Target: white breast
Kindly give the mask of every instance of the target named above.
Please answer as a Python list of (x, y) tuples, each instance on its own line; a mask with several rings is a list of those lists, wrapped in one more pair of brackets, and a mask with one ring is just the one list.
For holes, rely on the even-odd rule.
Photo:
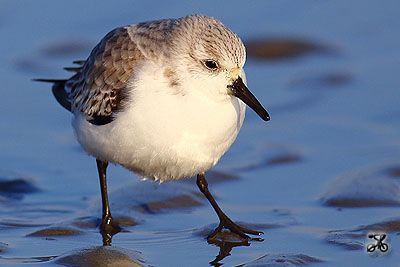
[(167, 80), (154, 67), (154, 70), (142, 70), (146, 73), (152, 73), (152, 75), (143, 75), (137, 74), (135, 81), (128, 86), (131, 101), (122, 112), (117, 115), (114, 121), (101, 127), (88, 123), (82, 115), (76, 114), (73, 123), (78, 141), (88, 153), (100, 159), (121, 165), (146, 177), (159, 179), (163, 181), (174, 180), (192, 176), (207, 170), (216, 164), (220, 158), (229, 148), (236, 138), (244, 119), (245, 105), (235, 97), (228, 97), (224, 100), (214, 101), (197, 90), (172, 91)]

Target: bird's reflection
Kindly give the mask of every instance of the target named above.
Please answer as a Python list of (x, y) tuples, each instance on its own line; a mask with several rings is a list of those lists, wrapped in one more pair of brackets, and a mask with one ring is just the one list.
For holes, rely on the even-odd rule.
[[(261, 238), (243, 238), (236, 234), (229, 231), (223, 231), (218, 233), (215, 237), (211, 238), (207, 238), (207, 242), (212, 245), (219, 247), (219, 252), (215, 259), (208, 263), (212, 266), (218, 267), (224, 264), (220, 262), (226, 257), (231, 255), (231, 252), (234, 247), (246, 246), (250, 246), (250, 241), (261, 242), (265, 240)], [(123, 229), (118, 227), (118, 230), (112, 229), (116, 231), (100, 232), (103, 240), (103, 247), (110, 247), (111, 245), (113, 236), (121, 232), (125, 232)], [(99, 226), (99, 220), (96, 225)], [(199, 234), (202, 236), (204, 233)]]
[(106, 225), (109, 226), (103, 229), (102, 230), (100, 226), (102, 222), (101, 219), (89, 217), (83, 217), (78, 220), (75, 223), (76, 226), (84, 228), (89, 228), (93, 227), (94, 228), (99, 229), (99, 232), (102, 237), (102, 242), (103, 246), (111, 246), (113, 236), (114, 236), (120, 232), (122, 232), (127, 231), (122, 228), (125, 226), (137, 224), (133, 221), (122, 221), (127, 218), (117, 217), (114, 224)]
[(226, 231), (219, 233), (216, 237), (211, 239), (207, 239), (207, 242), (220, 248), (219, 253), (215, 258), (214, 260), (210, 262), (210, 265), (217, 267), (221, 266), (224, 264), (219, 262), (231, 254), (231, 252), (234, 247), (245, 246), (250, 246), (250, 244), (249, 240), (262, 242), (264, 240), (260, 238), (250, 239), (248, 239), (242, 238), (235, 234), (227, 231)]
[[(234, 247), (245, 246), (251, 246), (249, 241), (264, 241), (261, 238), (249, 239), (242, 238), (236, 234), (232, 233), (228, 231), (224, 231), (219, 233), (213, 238), (208, 238), (207, 241), (208, 243), (219, 247), (219, 254), (215, 258), (210, 264), (212, 266), (218, 267), (224, 264), (219, 262), (226, 257), (231, 255), (231, 252)], [(101, 233), (103, 240), (103, 247), (107, 247), (111, 246), (112, 237), (119, 232), (107, 233)]]
[(110, 229), (106, 229), (109, 231), (103, 230), (100, 231), (102, 237), (103, 246), (111, 246), (113, 236), (120, 232), (122, 230), (119, 226), (117, 227), (110, 227)]

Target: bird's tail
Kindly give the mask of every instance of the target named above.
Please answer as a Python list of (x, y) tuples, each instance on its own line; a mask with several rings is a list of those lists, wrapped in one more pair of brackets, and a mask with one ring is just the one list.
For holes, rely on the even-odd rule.
[(65, 89), (65, 84), (67, 80), (65, 79), (33, 79), (33, 81), (46, 82), (48, 82), (53, 83), (52, 90), (53, 93), (56, 99), (63, 107), (69, 111), (71, 111), (71, 101), (69, 96)]

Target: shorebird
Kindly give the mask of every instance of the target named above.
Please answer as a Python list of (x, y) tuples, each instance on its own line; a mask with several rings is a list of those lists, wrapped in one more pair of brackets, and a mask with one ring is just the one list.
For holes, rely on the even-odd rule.
[(102, 198), (102, 221), (100, 228), (104, 245), (110, 245), (113, 235), (121, 230), (111, 215), (107, 193), (106, 170), (109, 162), (122, 166), (144, 177), (160, 181), (173, 181), (197, 175), (197, 185), (213, 207), (219, 218), (220, 224), (207, 238), (212, 238), (224, 228), (228, 229), (246, 239), (251, 235), (261, 235), (262, 232), (251, 230), (237, 225), (222, 211), (209, 191), (204, 173), (215, 165), (236, 139), (244, 120), (246, 104), (256, 112), (263, 120), (268, 121), (271, 117), (246, 86), (246, 77), (243, 69), (246, 55), (245, 48), (240, 38), (217, 19), (203, 15), (190, 15), (182, 18), (150, 21), (117, 28), (108, 33), (94, 48), (86, 61), (74, 61), (80, 66), (66, 69), (77, 73), (68, 79), (35, 79), (39, 81), (53, 82), (52, 90), (55, 97), (62, 106), (73, 114), (72, 124), (78, 141), (87, 153), (96, 158)]

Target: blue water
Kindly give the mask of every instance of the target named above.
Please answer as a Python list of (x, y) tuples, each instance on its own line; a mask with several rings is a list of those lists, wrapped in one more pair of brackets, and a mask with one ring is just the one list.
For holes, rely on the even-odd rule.
[[(364, 248), (353, 250), (326, 241), (326, 233), (334, 230), (355, 231), (366, 237), (359, 240), (362, 244), (370, 242), (360, 227), (385, 221), (398, 216), (400, 207), (387, 205), (379, 207), (349, 208), (326, 207), (320, 197), (336, 186), (338, 177), (361, 174), (358, 181), (362, 184), (365, 173), (374, 173), (378, 185), (389, 179), (397, 185), (398, 177), (385, 175), (390, 168), (400, 168), (400, 107), (399, 72), (400, 68), (399, 1), (208, 1), (115, 1), (111, 2), (85, 1), (15, 1), (3, 0), (0, 9), (0, 63), (1, 93), (0, 178), (8, 180), (21, 177), (39, 188), (39, 192), (21, 195), (19, 199), (0, 195), (0, 206), (3, 211), (0, 217), (0, 263), (22, 265), (57, 264), (55, 260), (36, 262), (35, 257), (74, 255), (73, 251), (101, 245), (101, 236), (94, 227), (79, 228), (83, 233), (77, 236), (45, 237), (26, 237), (29, 233), (55, 226), (75, 228), (74, 221), (95, 220), (100, 216), (99, 190), (95, 160), (84, 153), (75, 140), (71, 127), (71, 115), (59, 106), (53, 97), (49, 85), (31, 82), (32, 77), (64, 78), (70, 75), (61, 68), (71, 65), (73, 60), (85, 59), (94, 45), (112, 28), (142, 21), (201, 13), (216, 17), (241, 37), (244, 42), (266, 38), (300, 39), (326, 47), (326, 52), (307, 54), (299, 57), (272, 61), (249, 58), (245, 66), (249, 87), (271, 114), (271, 122), (264, 123), (250, 109), (237, 141), (214, 169), (221, 172), (238, 176), (236, 180), (212, 184), (211, 190), (224, 210), (235, 220), (251, 224), (272, 224), (276, 227), (263, 229), (265, 241), (234, 247), (228, 256), (219, 261), (227, 267), (249, 262), (267, 254), (303, 254), (320, 259), (314, 266), (394, 266), (400, 262), (398, 229), (388, 232), (390, 253), (369, 256)], [(185, 208), (172, 207), (153, 214), (145, 214), (132, 207), (142, 202), (154, 202), (184, 194), (197, 198), (195, 182), (162, 185), (157, 189), (154, 183), (141, 184), (138, 177), (120, 167), (111, 166), (108, 171), (110, 194), (114, 216), (125, 215), (140, 223), (113, 237), (113, 246), (133, 258), (129, 251), (139, 251), (144, 265), (165, 266), (207, 266), (219, 253), (218, 247), (207, 243), (200, 230), (211, 228), (217, 219), (210, 206), (202, 199), (197, 199), (205, 205)], [(356, 183), (347, 186), (367, 198), (386, 195), (394, 201), (400, 203), (398, 195), (379, 190), (375, 193), (362, 191)], [(298, 160), (280, 164), (267, 164), (268, 160), (294, 155)], [(345, 78), (342, 82), (330, 83), (325, 79), (332, 76)]]

